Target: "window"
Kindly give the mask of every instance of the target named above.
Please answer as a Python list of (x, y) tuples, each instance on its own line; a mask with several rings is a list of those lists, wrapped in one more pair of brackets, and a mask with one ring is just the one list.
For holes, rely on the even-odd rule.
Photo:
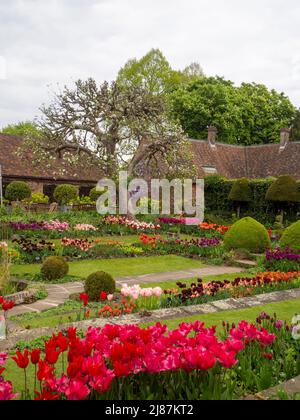
[(215, 167), (209, 166), (203, 166), (202, 168), (204, 171), (206, 175), (218, 174), (217, 173), (217, 169)]

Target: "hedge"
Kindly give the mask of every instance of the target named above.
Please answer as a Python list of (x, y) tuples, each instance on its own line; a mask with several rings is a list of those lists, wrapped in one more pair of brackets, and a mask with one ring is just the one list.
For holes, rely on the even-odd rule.
[[(236, 204), (229, 199), (229, 195), (236, 180), (229, 180), (220, 176), (214, 176), (205, 177), (205, 211), (207, 215), (216, 215), (225, 219), (230, 219), (235, 210)], [(253, 200), (246, 206), (242, 210), (241, 216), (249, 216), (254, 218), (262, 223), (274, 223), (275, 219), (278, 214), (278, 208), (272, 203), (266, 201), (266, 193), (274, 181), (274, 178), (266, 178), (268, 179), (254, 180), (249, 180), (249, 186), (253, 195)], [(297, 214), (300, 210), (300, 205), (296, 203), (290, 205), (287, 210), (287, 215), (286, 219), (290, 222), (298, 220)], [(300, 184), (298, 181), (298, 187), (300, 192)]]

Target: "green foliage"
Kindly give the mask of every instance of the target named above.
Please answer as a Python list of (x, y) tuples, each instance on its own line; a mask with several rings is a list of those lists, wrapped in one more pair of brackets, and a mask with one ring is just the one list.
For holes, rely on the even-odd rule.
[(31, 199), (31, 203), (34, 204), (48, 204), (49, 202), (49, 197), (43, 194), (37, 193), (36, 194), (32, 194)]
[(97, 201), (100, 196), (101, 196), (102, 192), (97, 191), (96, 187), (92, 189), (91, 190), (89, 196), (92, 201), (95, 202)]
[(65, 184), (63, 184), (56, 187), (54, 193), (54, 199), (60, 204), (64, 205), (69, 204), (77, 199), (78, 195), (78, 190), (76, 186)]
[[(232, 217), (233, 205), (229, 199), (229, 195), (235, 181), (233, 180), (229, 180), (218, 175), (214, 175), (205, 178), (205, 212), (211, 216), (217, 216), (230, 222)], [(242, 210), (243, 215), (253, 217), (262, 223), (273, 224), (278, 213), (278, 209), (270, 202), (266, 201), (266, 194), (269, 188), (274, 183), (274, 178), (268, 178), (260, 180), (249, 180), (249, 187), (251, 191), (252, 200), (248, 203), (247, 208)], [(298, 205), (297, 204), (289, 204), (284, 207), (287, 213), (287, 220), (294, 221), (296, 217)], [(298, 182), (298, 189), (300, 189), (300, 185)]]
[(269, 201), (285, 203), (296, 203), (300, 202), (300, 195), (297, 183), (294, 178), (288, 175), (285, 175), (278, 178), (269, 188), (266, 194), (266, 200)]
[(40, 131), (34, 122), (26, 121), (4, 127), (0, 132), (7, 135), (12, 135), (21, 137), (25, 138), (26, 137), (37, 137), (40, 135)]
[(14, 181), (9, 184), (6, 189), (5, 195), (6, 199), (10, 201), (10, 202), (17, 201), (21, 201), (25, 199), (27, 199), (31, 197), (31, 190), (28, 184), (24, 182), (20, 181)]
[(218, 137), (221, 142), (233, 144), (260, 144), (278, 142), (279, 132), (282, 127), (290, 126), (295, 116), (296, 109), (285, 95), (274, 90), (269, 91), (267, 87), (263, 85), (242, 83), (238, 88), (232, 82), (219, 77), (203, 77), (185, 86), (182, 86), (171, 95), (173, 117), (180, 122), (186, 133), (192, 138), (200, 139), (207, 138), (207, 126), (213, 125), (218, 128)]
[(68, 264), (63, 257), (59, 256), (54, 256), (46, 259), (41, 268), (41, 275), (46, 279), (50, 281), (61, 279), (67, 275), (69, 270), (69, 266)]
[(224, 241), (225, 245), (227, 249), (245, 249), (251, 252), (257, 253), (266, 251), (267, 248), (271, 247), (271, 242), (267, 231), (265, 227), (254, 219), (249, 217), (247, 217), (240, 220), (233, 225), (229, 231), (225, 234)]
[(299, 109), (296, 114), (296, 116), (292, 124), (291, 136), (291, 140), (296, 141), (300, 141), (300, 109)]
[(93, 301), (98, 301), (100, 296), (100, 292), (114, 293), (116, 289), (116, 282), (110, 274), (100, 271), (92, 274), (86, 279), (85, 284), (85, 292), (89, 294), (90, 299)]
[(252, 199), (252, 194), (251, 190), (249, 186), (249, 182), (247, 179), (243, 178), (242, 179), (236, 180), (232, 187), (232, 188), (229, 195), (229, 200), (240, 203), (243, 202), (250, 202)]
[(300, 250), (300, 219), (299, 221), (293, 224), (285, 230), (285, 231), (280, 241), (280, 246), (283, 248), (287, 247), (291, 249), (292, 250), (296, 251)]
[(127, 62), (123, 68), (121, 68), (118, 74), (117, 83), (123, 88), (128, 89), (135, 87), (141, 88), (154, 95), (158, 95), (167, 94), (173, 91), (179, 87), (183, 86), (189, 82), (197, 80), (204, 75), (201, 66), (197, 63), (192, 63), (182, 71), (176, 71), (172, 69), (170, 64), (159, 49), (153, 49), (140, 59), (132, 59)]

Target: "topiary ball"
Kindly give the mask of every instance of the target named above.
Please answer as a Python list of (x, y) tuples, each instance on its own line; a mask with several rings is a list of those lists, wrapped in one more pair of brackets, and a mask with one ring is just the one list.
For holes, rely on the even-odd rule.
[(6, 189), (5, 196), (7, 200), (11, 202), (16, 201), (21, 201), (27, 199), (31, 197), (31, 190), (28, 184), (24, 182), (20, 181), (14, 181), (9, 184)]
[(116, 282), (110, 274), (100, 271), (90, 275), (85, 282), (85, 293), (89, 293), (90, 300), (95, 301), (99, 301), (100, 294), (101, 292), (114, 293), (116, 289)]
[(69, 270), (69, 266), (68, 264), (63, 257), (58, 256), (54, 256), (46, 259), (43, 264), (41, 269), (41, 273), (44, 278), (51, 281), (60, 279), (64, 277), (68, 274)]
[(299, 221), (293, 224), (285, 230), (282, 236), (280, 241), (280, 245), (283, 249), (287, 247), (292, 250), (296, 251), (300, 250), (300, 219)]
[(268, 232), (265, 227), (254, 219), (250, 217), (247, 217), (242, 219), (235, 223), (225, 235), (224, 238), (225, 247), (228, 249), (245, 249), (251, 252), (258, 253), (264, 252), (271, 247), (271, 241), (269, 237)]
[(63, 184), (56, 187), (54, 193), (54, 198), (56, 202), (62, 205), (67, 205), (71, 203), (72, 201), (76, 201), (78, 197), (78, 189), (76, 186), (65, 184)]

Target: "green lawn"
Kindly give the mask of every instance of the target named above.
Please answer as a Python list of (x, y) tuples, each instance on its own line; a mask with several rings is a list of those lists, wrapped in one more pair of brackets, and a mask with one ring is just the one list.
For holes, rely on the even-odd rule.
[[(69, 263), (70, 268), (69, 275), (80, 278), (85, 278), (90, 274), (99, 270), (108, 272), (115, 277), (132, 276), (164, 272), (171, 272), (205, 267), (201, 262), (187, 258), (171, 255), (167, 256), (144, 257), (130, 258), (108, 259), (77, 261)], [(30, 264), (26, 265), (13, 265), (11, 269), (11, 274), (19, 277), (24, 276), (31, 276), (40, 272), (41, 265), (37, 264)]]

